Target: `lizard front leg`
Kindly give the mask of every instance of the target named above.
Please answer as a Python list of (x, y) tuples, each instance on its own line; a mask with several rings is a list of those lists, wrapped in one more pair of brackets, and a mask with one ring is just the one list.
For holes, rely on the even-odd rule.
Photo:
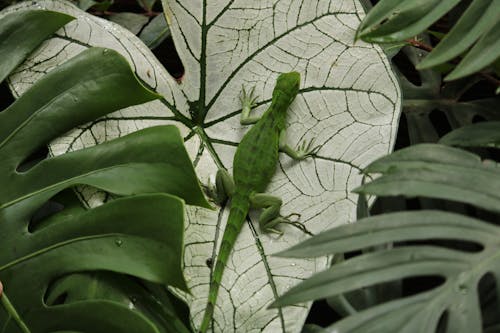
[(302, 160), (313, 156), (317, 153), (320, 148), (320, 145), (313, 147), (314, 138), (307, 142), (305, 140), (295, 148), (290, 147), (286, 142), (286, 131), (284, 130), (280, 132), (279, 145), (279, 151), (283, 152), (293, 159), (296, 160)]
[(265, 193), (255, 193), (250, 196), (251, 207), (253, 208), (264, 209), (259, 217), (259, 226), (261, 231), (266, 233), (271, 232), (276, 233), (280, 235), (284, 233), (276, 228), (276, 226), (282, 223), (293, 225), (304, 232), (311, 235), (311, 234), (301, 222), (291, 220), (292, 216), (300, 217), (300, 215), (295, 213), (285, 216), (280, 216), (280, 211), (282, 204), (281, 198)]
[(243, 125), (249, 125), (254, 124), (261, 118), (259, 117), (251, 117), (250, 114), (252, 110), (252, 108), (256, 106), (256, 104), (257, 96), (254, 96), (254, 94), (255, 86), (251, 89), (249, 94), (247, 94), (243, 86), (242, 88), (242, 93), (240, 99), (242, 106), (242, 110), (241, 114), (240, 123)]

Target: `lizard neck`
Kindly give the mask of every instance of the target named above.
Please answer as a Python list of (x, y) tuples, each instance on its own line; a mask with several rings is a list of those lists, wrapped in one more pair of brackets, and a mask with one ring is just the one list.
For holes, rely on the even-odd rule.
[(291, 95), (286, 92), (278, 90), (273, 91), (273, 96), (271, 105), (269, 108), (269, 117), (272, 117), (273, 121), (280, 130), (284, 130), (286, 126), (286, 122), (287, 112), (289, 108), (295, 97)]

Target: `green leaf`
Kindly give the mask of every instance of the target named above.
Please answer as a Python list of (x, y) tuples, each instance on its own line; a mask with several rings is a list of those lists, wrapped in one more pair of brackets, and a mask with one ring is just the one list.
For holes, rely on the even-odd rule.
[(481, 123), (474, 124), (457, 129), (447, 134), (438, 141), (442, 144), (465, 147), (500, 147), (500, 122), (490, 121)]
[[(500, 101), (498, 97), (489, 97), (469, 100), (462, 97), (479, 81), (479, 77), (458, 80), (443, 84), (440, 74), (435, 69), (418, 71), (420, 84), (414, 84), (401, 73), (399, 78), (404, 92), (405, 99), (403, 103), (404, 111), (408, 128), (410, 143), (414, 144), (426, 142), (438, 142), (440, 130), (433, 121), (432, 116), (440, 113), (453, 130), (474, 123), (477, 118), (488, 120), (500, 120), (500, 115), (497, 111)], [(405, 47), (402, 51), (404, 56), (416, 67), (425, 56), (425, 52), (412, 47)], [(429, 43), (427, 36), (421, 36), (421, 40), (425, 43)]]
[(96, 1), (96, 2), (92, 7), (97, 11), (101, 11), (103, 12), (108, 10), (110, 6), (114, 4), (114, 0), (102, 0), (100, 1)]
[(165, 15), (161, 14), (152, 19), (149, 24), (146, 25), (139, 35), (139, 37), (142, 41), (145, 44), (151, 49), (155, 48), (171, 35), (170, 30), (166, 21)]
[(482, 208), (496, 212), (500, 212), (500, 197), (497, 190), (500, 186), (500, 168), (495, 165), (483, 164), (478, 156), (458, 149), (440, 145), (420, 144), (397, 151), (370, 164), (363, 172), (370, 173), (380, 173), (382, 176), (367, 184), (362, 185), (353, 191), (360, 193), (388, 196), (403, 195), (408, 197), (419, 196), (444, 199), (472, 204)]
[(137, 0), (137, 3), (145, 10), (149, 12), (150, 11), (151, 11), (157, 0)]
[(93, 0), (79, 0), (78, 3), (78, 7), (84, 11), (86, 11), (95, 5), (99, 3), (98, 2)]
[[(500, 13), (497, 9), (498, 5), (497, 0), (473, 0), (455, 25), (422, 63), (418, 65), (416, 69), (425, 69), (440, 65), (466, 52), (465, 57), (451, 73), (446, 77), (445, 81), (455, 80), (477, 72), (494, 63), (500, 55)], [(416, 36), (456, 6), (461, 1), (457, 0), (445, 0), (441, 1), (433, 0), (416, 1), (412, 0), (401, 1), (397, 0), (382, 0), (371, 10), (358, 28), (357, 36), (367, 42), (386, 43), (398, 42)], [(470, 51), (467, 50), (475, 43)]]
[(431, 25), (447, 12), (453, 8), (460, 0), (425, 0), (421, 1), (409, 0), (405, 1), (395, 0), (382, 0), (371, 10), (358, 28), (357, 36), (368, 42), (373, 42), (382, 43), (402, 41), (418, 34)]
[[(446, 82), (470, 75), (483, 69), (497, 60), (500, 56), (500, 15), (497, 15), (496, 24), (490, 28), (472, 48), (452, 72), (445, 77)], [(498, 7), (496, 11), (498, 14)]]
[[(316, 7), (307, 5), (289, 8), (285, 3), (277, 2), (275, 7), (244, 5), (231, 1), (182, 3), (173, 1), (162, 2), (180, 62), (173, 78), (144, 45), (129, 32), (114, 24), (83, 13), (64, 1), (40, 0), (38, 5), (78, 16), (78, 22), (53, 39), (24, 66), (17, 71), (10, 82), (15, 94), (19, 94), (62, 58), (81, 51), (83, 46), (104, 45), (115, 48), (127, 58), (141, 79), (164, 96), (162, 100), (125, 109), (67, 133), (50, 145), (50, 153), (56, 155), (90, 146), (147, 127), (163, 124), (177, 124), (202, 183), (207, 184), (220, 166), (230, 170), (236, 146), (248, 128), (239, 123), (241, 105), (239, 99), (243, 85), (250, 90), (254, 85), (259, 104), (254, 115), (261, 114), (270, 104), (272, 89), (279, 73), (295, 70), (302, 74), (301, 92), (290, 109), (288, 140), (292, 146), (315, 137), (315, 144), (322, 146), (316, 159), (296, 163), (280, 155), (280, 166), (267, 191), (284, 198), (282, 214), (301, 213), (301, 220), (311, 232), (316, 233), (334, 224), (343, 224), (355, 217), (357, 196), (348, 190), (362, 181), (359, 169), (392, 149), (401, 101), (398, 83), (382, 50), (377, 46), (354, 43), (355, 28), (364, 14), (359, 1), (325, 2)], [(218, 326), (213, 328), (217, 332), (237, 329), (243, 332), (252, 330), (298, 332), (307, 316), (308, 306), (269, 311), (265, 310), (267, 304), (298, 277), (303, 278), (329, 264), (325, 257), (312, 261), (275, 258), (268, 256), (309, 236), (291, 226), (282, 226), (284, 234), (281, 238), (260, 233), (256, 223), (247, 223), (240, 234), (226, 272), (235, 272), (224, 275), (215, 317)], [(228, 207), (218, 207), (217, 211), (187, 206), (185, 273), (192, 294), (178, 293), (189, 303), (192, 326), (197, 327), (206, 303), (210, 270), (205, 262), (216, 252), (226, 220)], [(93, 206), (107, 197), (105, 193), (79, 191), (84, 200)], [(89, 27), (87, 33), (79, 32), (77, 26)], [(31, 6), (27, 3), (14, 7), (20, 10)], [(231, 301), (236, 293), (241, 303), (237, 304)], [(57, 56), (52, 59), (46, 58), (49, 54)]]
[[(274, 303), (273, 307), (284, 306), (317, 299), (344, 294), (350, 291), (400, 279), (421, 276), (438, 276), (444, 279), (443, 283), (428, 291), (378, 305), (342, 320), (325, 329), (324, 332), (365, 332), (369, 330), (375, 332), (435, 332), (442, 315), (446, 313), (446, 332), (480, 332), (482, 328), (478, 289), (479, 281), (492, 272), (496, 284), (500, 283), (497, 275), (500, 262), (500, 228), (482, 221), (456, 214), (436, 211), (419, 211), (386, 214), (360, 220), (354, 224), (339, 227), (314, 237), (280, 254), (285, 256), (304, 257), (359, 250), (370, 246), (398, 242), (399, 246), (354, 257), (312, 277), (289, 290)], [(470, 252), (427, 245), (416, 246), (403, 243), (429, 239), (462, 241), (479, 245), (479, 250)]]
[(417, 67), (417, 69), (429, 68), (446, 62), (458, 56), (465, 51), (494, 25), (500, 18), (500, 13), (498, 10), (498, 2), (494, 0), (475, 0), (470, 5), (450, 31), (439, 43), (434, 49)]
[(120, 12), (109, 16), (109, 20), (118, 24), (129, 30), (134, 34), (138, 34), (147, 23), (148, 23), (149, 19), (147, 16), (135, 13), (124, 12)]
[[(46, 159), (34, 165), (25, 166), (27, 158), (39, 148), (74, 127), (119, 109), (156, 99), (160, 96), (145, 88), (137, 79), (126, 60), (116, 52), (110, 49), (90, 48), (56, 68), (39, 80), (0, 115), (0, 181), (4, 189), (0, 193), (0, 232), (3, 236), (0, 257), (0, 278), (12, 304), (32, 332), (56, 331), (109, 332), (158, 332), (158, 328), (141, 312), (131, 311), (130, 305), (103, 299), (62, 303), (59, 297), (51, 297), (55, 280), (76, 272), (95, 271), (108, 271), (127, 275), (187, 290), (181, 267), (183, 244), (184, 200), (188, 203), (208, 207), (177, 128), (170, 125), (149, 128), (94, 147)], [(85, 210), (67, 203), (62, 211), (39, 221), (33, 217), (56, 194), (78, 184), (91, 185), (117, 195), (136, 195), (132, 197), (117, 199), (91, 210)], [(17, 332), (15, 322), (7, 320), (10, 315), (0, 310), (0, 321), (7, 332)], [(55, 302), (50, 306), (46, 306), (45, 300)], [(171, 194), (144, 194), (162, 192)]]
[(74, 19), (74, 17), (61, 13), (49, 11), (25, 11), (18, 13), (14, 13), (7, 15), (0, 20), (0, 40), (2, 41), (0, 45), (0, 82), (4, 80), (11, 71), (15, 68), (37, 47), (48, 37), (67, 23)]

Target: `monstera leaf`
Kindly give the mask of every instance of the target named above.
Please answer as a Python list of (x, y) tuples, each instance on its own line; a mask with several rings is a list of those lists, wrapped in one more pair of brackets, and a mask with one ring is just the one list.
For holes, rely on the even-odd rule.
[[(439, 277), (445, 280), (434, 289), (372, 307), (338, 322), (319, 332), (395, 332), (458, 332), (482, 332), (490, 326), (491, 332), (495, 332), (498, 328), (498, 305), (494, 302), (495, 296), (494, 288), (484, 290), (484, 282), (493, 280), (498, 285), (499, 243), (500, 228), (482, 221), (457, 214), (426, 210), (422, 211), (386, 214), (359, 220), (356, 224), (343, 226), (321, 234), (283, 253), (289, 257), (304, 257), (337, 253), (364, 249), (368, 246), (384, 245), (388, 242), (410, 242), (390, 249), (369, 253), (346, 261), (312, 277), (292, 289), (276, 302), (274, 306), (291, 304), (338, 295), (351, 291), (398, 279), (427, 276)], [(429, 239), (465, 242), (482, 250), (468, 252), (429, 245), (415, 246), (410, 243)]]
[[(399, 77), (405, 98), (403, 104), (403, 110), (407, 122), (410, 144), (426, 142), (437, 142), (447, 122), (451, 129), (457, 129), (480, 120), (500, 120), (497, 110), (500, 96), (473, 99), (467, 98), (467, 94), (478, 81), (477, 79), (465, 80), (457, 80), (443, 84), (440, 74), (433, 70), (423, 69), (418, 71), (418, 82), (413, 82), (401, 72)], [(417, 67), (426, 56), (427, 52), (411, 47), (404, 47), (402, 51), (411, 64)], [(423, 36), (424, 42), (429, 42), (428, 36)], [(435, 123), (443, 124), (440, 129)]]
[[(1, 332), (50, 332), (55, 331), (108, 332), (160, 332), (151, 320), (130, 301), (99, 298), (76, 301), (73, 294), (89, 288), (89, 284), (72, 285), (65, 282), (76, 272), (100, 271), (124, 274), (156, 283), (187, 290), (182, 270), (184, 202), (208, 207), (177, 129), (171, 125), (149, 128), (94, 147), (34, 162), (29, 156), (51, 140), (74, 127), (121, 108), (157, 99), (158, 95), (147, 89), (138, 81), (124, 58), (111, 49), (90, 48), (58, 67), (42, 78), (0, 114), (0, 183), (0, 233), (2, 237), (0, 256), (0, 279), (5, 287), (2, 302), (6, 308), (0, 311)], [(135, 195), (131, 197), (119, 198), (94, 209), (86, 210), (60, 193), (76, 184), (92, 185), (116, 196)], [(71, 18), (62, 14), (29, 11), (6, 16), (9, 28), (29, 17), (40, 18), (29, 27), (35, 30), (48, 19), (58, 20), (60, 27)], [(16, 49), (10, 44), (1, 44), (0, 51), (12, 63), (18, 62), (43, 39), (43, 34), (34, 35), (25, 48)], [(57, 213), (45, 217), (48, 201), (57, 207)], [(144, 300), (140, 304), (162, 304), (161, 300)], [(51, 25), (53, 32), (58, 25)]]
[[(153, 125), (174, 123), (179, 127), (202, 182), (206, 184), (219, 167), (230, 169), (236, 147), (247, 128), (239, 124), (241, 87), (254, 88), (259, 100), (256, 114), (263, 112), (269, 104), (276, 77), (282, 72), (299, 71), (302, 78), (300, 93), (289, 111), (288, 141), (292, 145), (314, 138), (320, 149), (315, 158), (298, 163), (280, 155), (280, 165), (268, 190), (284, 200), (283, 214), (300, 213), (302, 222), (313, 233), (355, 219), (356, 196), (349, 191), (361, 182), (360, 170), (374, 159), (390, 151), (394, 143), (401, 99), (398, 86), (388, 61), (380, 48), (360, 42), (354, 43), (355, 31), (364, 13), (359, 1), (275, 1), (257, 6), (254, 2), (220, 1), (164, 1), (165, 14), (185, 72), (181, 78), (173, 79), (143, 44), (128, 31), (112, 23), (86, 14), (67, 2), (46, 0), (20, 4), (7, 11), (22, 11), (35, 6), (71, 14), (78, 18), (44, 44), (11, 78), (11, 86), (15, 94), (20, 94), (47, 71), (90, 46), (102, 46), (115, 49), (127, 58), (142, 80), (165, 97), (161, 100), (125, 109), (78, 128), (52, 143), (49, 150), (55, 155), (93, 145)], [(214, 332), (233, 331), (298, 332), (307, 314), (308, 305), (269, 310), (265, 307), (293, 284), (326, 267), (327, 258), (291, 260), (268, 256), (308, 237), (300, 230), (285, 226), (281, 237), (260, 233), (251, 221), (242, 230), (224, 275), (215, 314)], [(207, 260), (214, 257), (226, 222), (227, 207), (214, 211), (188, 206), (184, 271), (191, 294), (183, 294), (190, 306), (192, 322), (197, 326), (202, 316), (208, 293), (210, 270)], [(87, 190), (81, 195), (91, 207), (105, 199), (105, 194)]]

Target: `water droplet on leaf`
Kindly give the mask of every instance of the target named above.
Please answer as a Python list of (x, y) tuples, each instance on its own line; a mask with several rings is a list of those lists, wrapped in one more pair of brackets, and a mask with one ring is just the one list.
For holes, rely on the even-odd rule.
[(460, 274), (459, 274), (456, 285), (456, 291), (459, 292), (464, 295), (468, 293), (469, 289), (467, 285), (469, 281), (469, 276), (467, 273), (463, 272)]

